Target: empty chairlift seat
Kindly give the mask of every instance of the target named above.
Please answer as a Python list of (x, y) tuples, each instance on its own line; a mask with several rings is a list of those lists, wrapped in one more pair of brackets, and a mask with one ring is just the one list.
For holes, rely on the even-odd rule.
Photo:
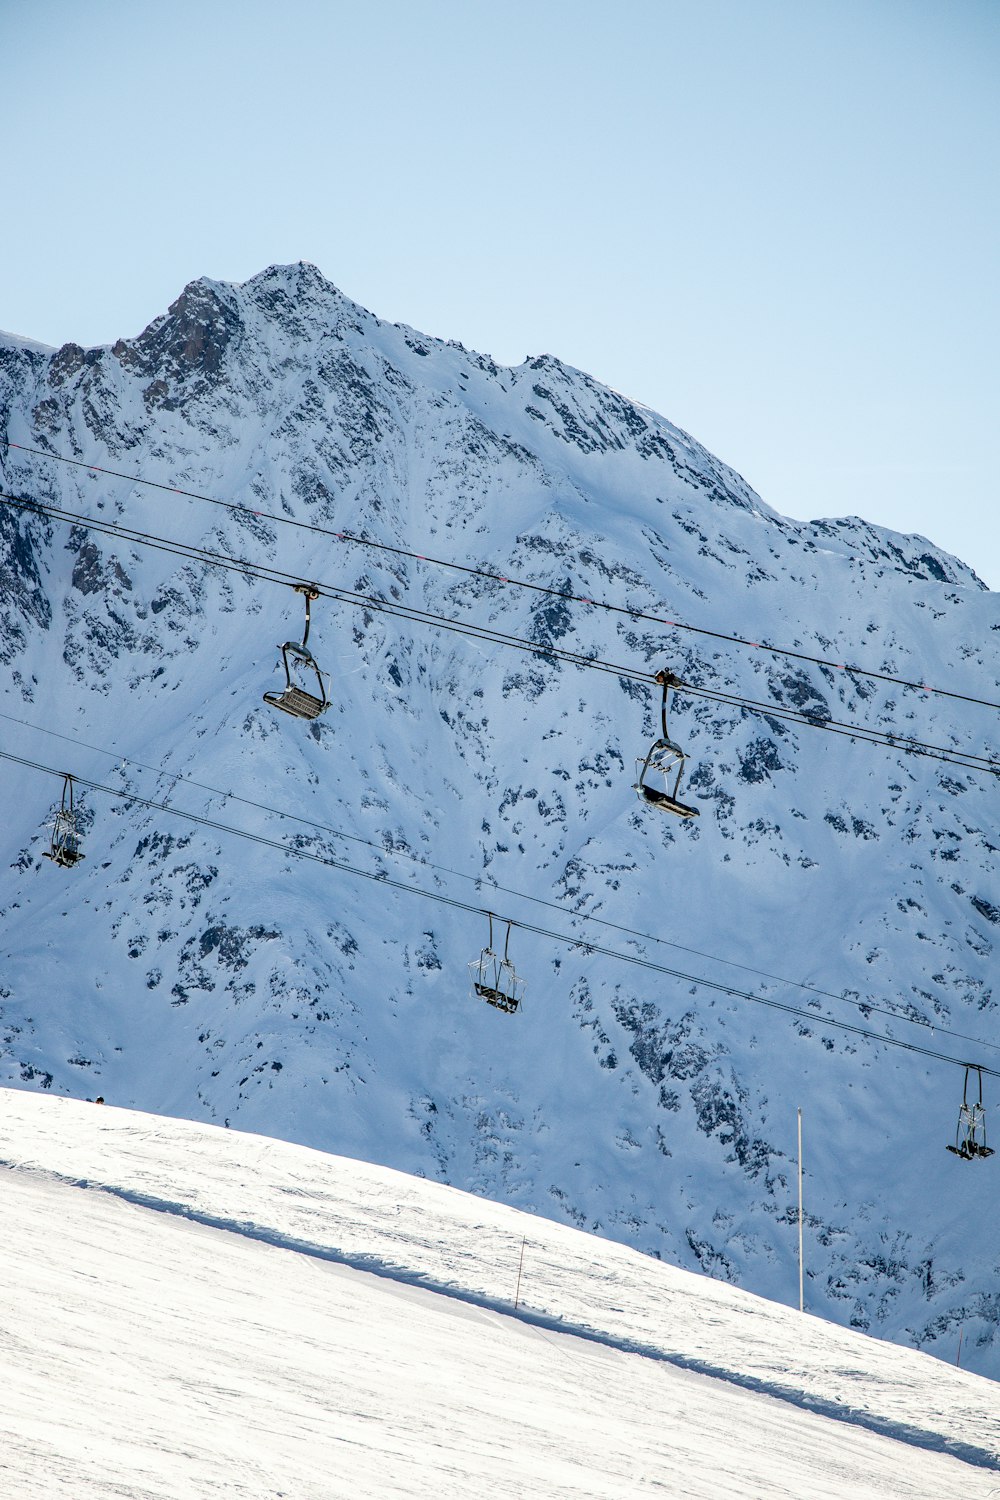
[(501, 959), (493, 949), (492, 914), (488, 912), (489, 922), (489, 941), (477, 960), (470, 962), (473, 995), (505, 1013), (512, 1014), (519, 1010), (523, 1001), (524, 983), (517, 974), (508, 956), (511, 923), (508, 921), (504, 955)]
[[(662, 736), (654, 741), (644, 759), (637, 758), (638, 779), (634, 786), (640, 799), (657, 810), (675, 815), (685, 820), (699, 817), (699, 810), (680, 802), (677, 796), (685, 762), (685, 753), (669, 736), (667, 729), (667, 698), (670, 687), (684, 687), (682, 680), (666, 669), (656, 673), (655, 681), (662, 686), (661, 714)], [(649, 779), (653, 774), (663, 776), (663, 789), (651, 784)], [(672, 789), (668, 780), (676, 767)]]
[(49, 850), (44, 851), (44, 856), (62, 868), (72, 868), (84, 858), (74, 801), (73, 776), (65, 773), (60, 807), (54, 816)]
[(306, 607), (305, 631), (301, 642), (286, 641), (279, 647), (286, 680), (283, 688), (265, 693), (262, 698), (267, 704), (296, 718), (310, 720), (318, 718), (330, 705), (323, 674), (307, 645), (310, 627), (310, 603), (320, 596), (316, 585), (295, 585), (295, 591), (305, 595)]
[[(966, 1065), (962, 1104), (960, 1108), (954, 1144), (948, 1144), (947, 1149), (961, 1159), (969, 1161), (979, 1158), (988, 1158), (994, 1154), (993, 1148), (988, 1147), (986, 1139), (986, 1114), (982, 1099), (982, 1072), (980, 1066)], [(978, 1097), (970, 1099), (969, 1092), (970, 1075), (974, 1071), (978, 1079)]]

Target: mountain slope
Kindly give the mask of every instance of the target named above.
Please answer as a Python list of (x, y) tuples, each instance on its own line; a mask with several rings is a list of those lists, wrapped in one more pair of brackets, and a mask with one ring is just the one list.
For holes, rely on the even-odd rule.
[[(6, 762), (2, 1077), (24, 1086), (239, 1126), (421, 1174), (585, 1228), (779, 1300), (796, 1301), (795, 1108), (805, 1111), (807, 1306), (825, 1316), (954, 1358), (961, 1330), (971, 1367), (998, 1375), (994, 1164), (950, 1157), (962, 1070), (823, 1024), (824, 1016), (987, 1065), (997, 1054), (914, 1019), (995, 1044), (996, 779), (679, 692), (669, 723), (690, 757), (682, 795), (702, 812), (695, 824), (669, 826), (635, 799), (633, 763), (659, 731), (657, 698), (626, 676), (573, 667), (321, 598), (309, 642), (332, 679), (334, 707), (311, 727), (269, 711), (276, 642), (301, 638), (302, 597), (242, 575), (7, 505), (2, 511), (4, 750), (145, 801), (83, 790), (86, 861), (68, 872), (41, 858), (58, 779)], [(693, 684), (997, 756), (996, 715), (978, 707), (420, 562), (397, 547), (559, 591), (996, 701), (997, 602), (967, 568), (926, 543), (851, 520), (796, 524), (773, 513), (737, 476), (668, 422), (546, 355), (514, 368), (373, 318), (306, 266), (272, 268), (241, 287), (197, 281), (140, 337), (92, 351), (0, 342), (5, 491), (288, 574), (646, 671), (668, 664)], [(468, 996), (468, 964), (487, 941), (486, 923), (466, 905), (664, 964), (673, 977), (513, 928), (510, 953), (528, 985), (524, 1013), (510, 1019)], [(677, 976), (692, 975), (814, 1012), (809, 1023)], [(29, 447), (158, 482), (160, 490), (25, 452)], [(761, 975), (778, 976), (876, 1006), (869, 1013)], [(238, 504), (236, 512), (169, 492), (173, 487)], [(583, 919), (591, 916), (649, 935), (642, 941)]]

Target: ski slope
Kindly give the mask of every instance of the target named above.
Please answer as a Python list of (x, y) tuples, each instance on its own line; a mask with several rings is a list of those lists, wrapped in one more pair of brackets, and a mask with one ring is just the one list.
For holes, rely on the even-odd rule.
[(7, 1500), (44, 1497), (295, 1497), (618, 1497), (916, 1497), (970, 1500), (1000, 1494), (1000, 1416), (992, 1383), (919, 1353), (873, 1340), (569, 1228), (419, 1178), (258, 1136), (59, 1098), (6, 1090), (0, 1097), (0, 1148), (4, 1247), (0, 1491)]

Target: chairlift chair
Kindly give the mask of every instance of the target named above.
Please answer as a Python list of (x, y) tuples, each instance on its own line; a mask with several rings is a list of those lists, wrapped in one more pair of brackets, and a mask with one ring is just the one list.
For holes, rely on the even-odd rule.
[[(280, 647), (287, 684), (280, 690), (266, 692), (262, 697), (266, 703), (299, 719), (314, 720), (330, 706), (323, 675), (307, 644), (309, 634), (311, 602), (319, 597), (319, 589), (314, 585), (295, 585), (295, 591), (305, 595), (306, 615), (304, 634), (301, 642), (286, 641)], [(311, 690), (314, 677), (318, 693)]]
[(80, 836), (76, 820), (72, 775), (65, 773), (60, 807), (53, 820), (50, 849), (43, 854), (57, 865), (70, 869), (85, 857), (80, 846)]
[[(667, 669), (656, 673), (655, 681), (662, 685), (661, 716), (662, 736), (653, 742), (644, 760), (637, 758), (636, 765), (640, 767), (634, 788), (641, 799), (659, 811), (670, 813), (685, 819), (691, 819), (700, 815), (698, 810), (679, 801), (677, 796), (686, 758), (683, 749), (670, 739), (667, 728), (667, 699), (670, 688), (686, 686), (682, 680)], [(663, 776), (664, 789), (651, 785), (647, 778), (653, 771)], [(677, 767), (672, 790), (669, 789), (669, 775)]]
[[(989, 1148), (986, 1142), (986, 1115), (982, 1100), (982, 1069), (974, 1065), (966, 1065), (963, 1092), (963, 1099), (959, 1114), (954, 1144), (948, 1144), (947, 1149), (964, 1160), (972, 1160), (978, 1157), (986, 1158), (994, 1154), (993, 1148)], [(978, 1097), (970, 1102), (969, 1095), (969, 1076), (974, 1071), (978, 1076)]]
[(523, 1000), (524, 984), (516, 972), (508, 956), (511, 924), (508, 920), (504, 955), (502, 960), (493, 949), (492, 913), (488, 913), (489, 923), (489, 941), (478, 959), (471, 962), (469, 966), (472, 976), (472, 993), (507, 1014), (515, 1013), (521, 1006)]

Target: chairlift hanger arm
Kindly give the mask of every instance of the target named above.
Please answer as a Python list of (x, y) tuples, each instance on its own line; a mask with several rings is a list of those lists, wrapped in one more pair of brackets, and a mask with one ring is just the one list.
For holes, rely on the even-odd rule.
[(667, 715), (668, 693), (671, 688), (687, 686), (682, 679), (668, 669), (661, 669), (655, 674), (654, 681), (662, 686), (661, 712), (662, 735), (664, 740), (669, 740), (667, 728)]
[(303, 594), (305, 598), (305, 626), (301, 644), (303, 651), (306, 647), (311, 623), (311, 603), (320, 597), (320, 591), (316, 583), (306, 584), (299, 583), (294, 586), (296, 592)]

